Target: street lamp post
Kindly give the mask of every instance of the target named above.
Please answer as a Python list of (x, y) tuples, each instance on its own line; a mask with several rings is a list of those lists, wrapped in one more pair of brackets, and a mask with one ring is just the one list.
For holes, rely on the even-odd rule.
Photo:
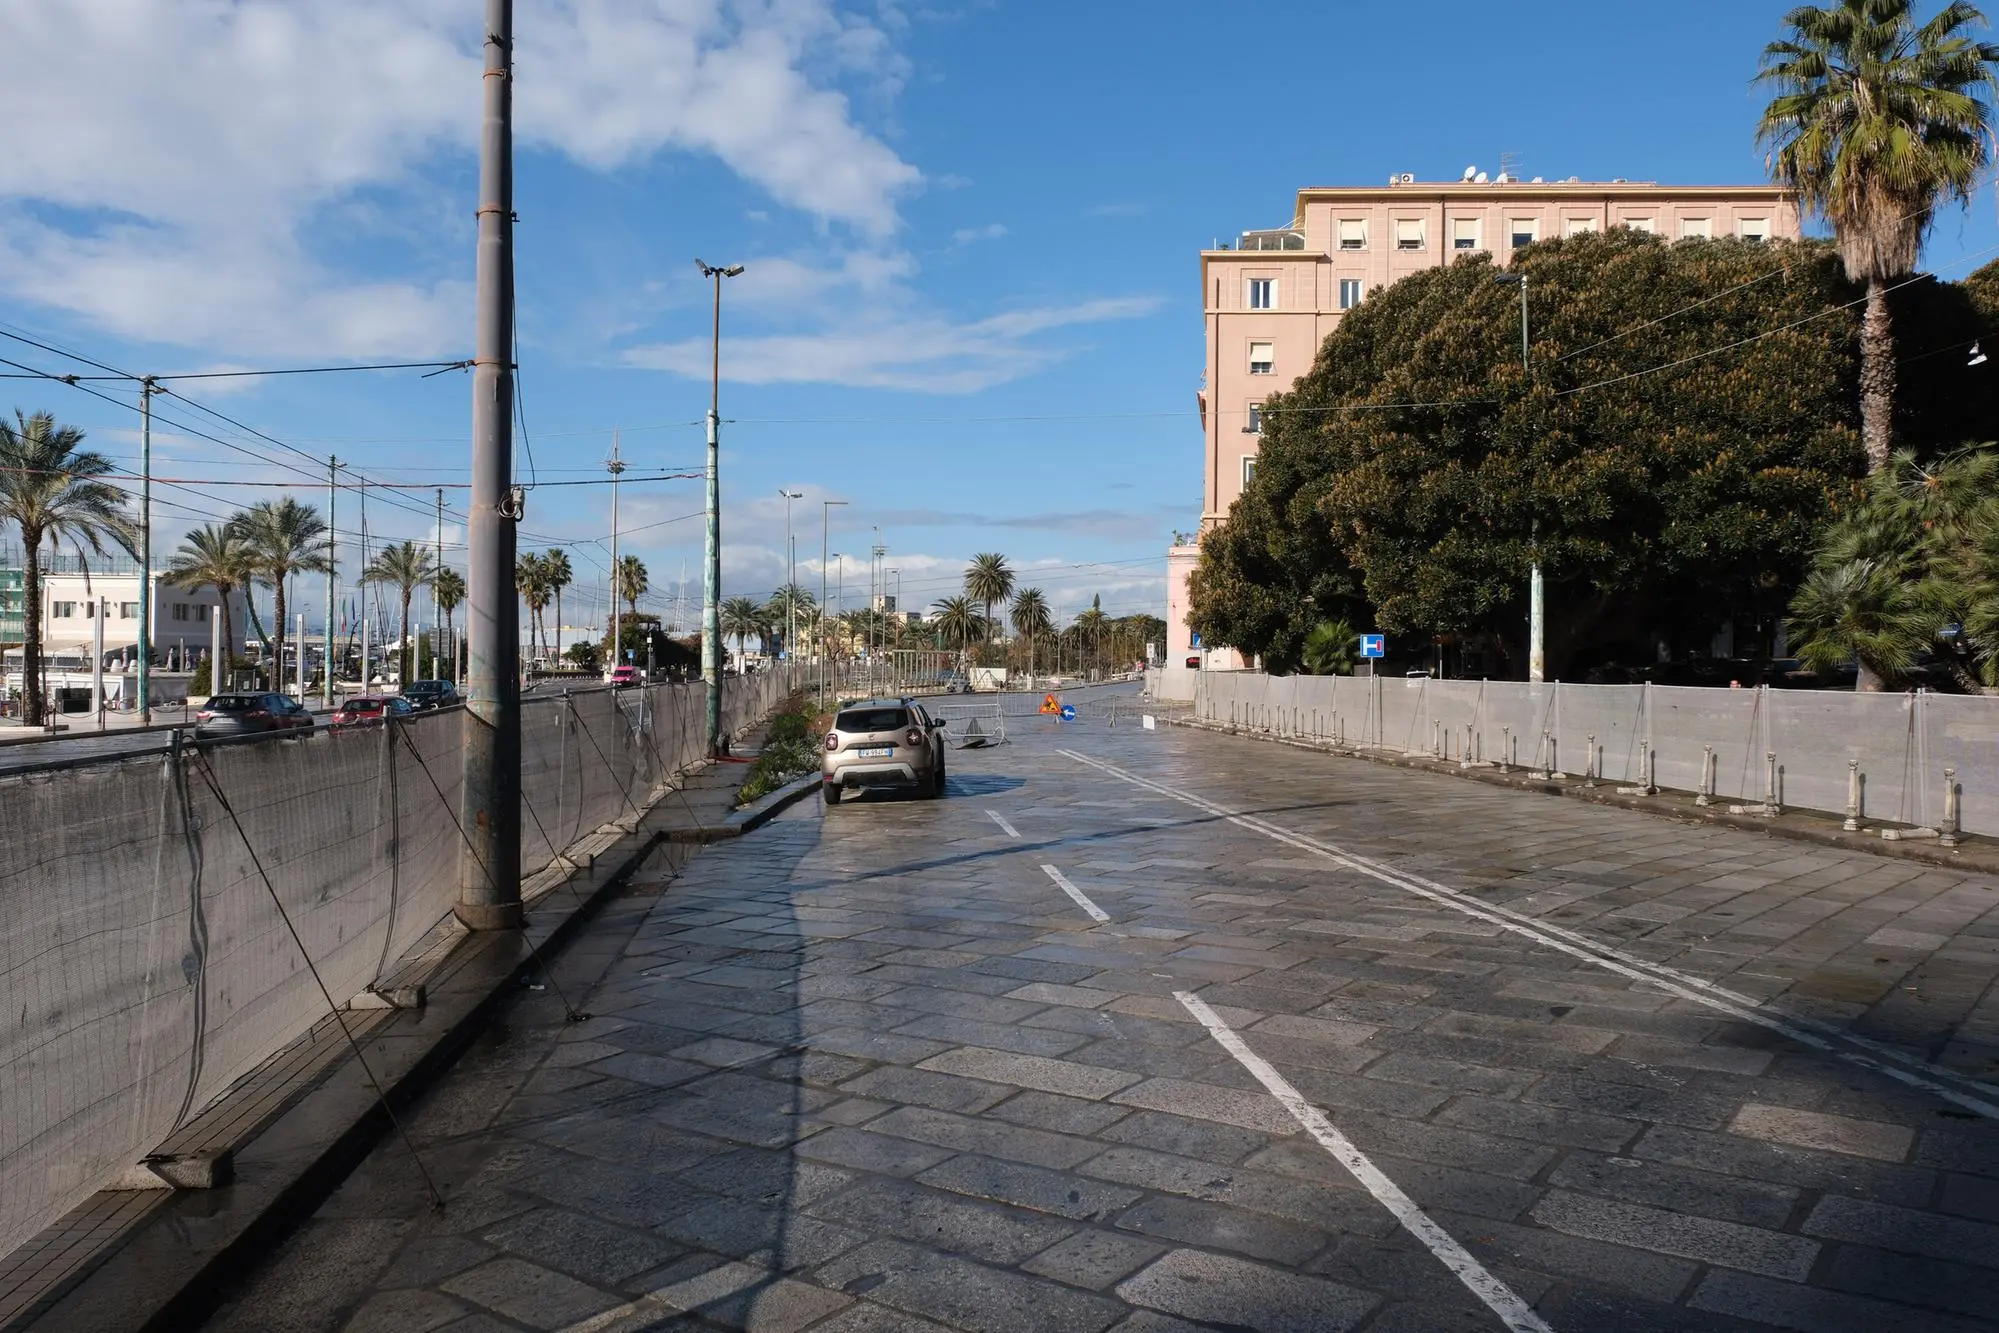
[[(1543, 682), (1545, 675), (1544, 632), (1544, 587), (1538, 547), (1538, 496), (1529, 496), (1534, 506), (1532, 517), (1532, 562), (1530, 566), (1529, 609), (1529, 682)], [(1528, 290), (1529, 280), (1525, 273), (1502, 273), (1495, 275), (1495, 282), (1519, 286), (1521, 301), (1521, 342), (1524, 377), (1523, 394), (1531, 392), (1531, 376)]]
[(720, 590), (719, 437), (719, 347), (722, 279), (739, 275), (745, 270), (741, 264), (723, 267), (712, 266), (696, 258), (697, 269), (713, 282), (713, 316), (711, 350), (711, 405), (707, 416), (706, 523), (703, 634), (703, 673), (706, 684), (706, 748), (709, 758), (721, 758), (724, 744), (721, 727), (722, 662), (719, 612)]
[(788, 569), (785, 593), (787, 608), (787, 629), (785, 643), (785, 656), (790, 659), (796, 652), (796, 630), (797, 626), (795, 602), (796, 591), (796, 570), (795, 543), (792, 532), (792, 501), (803, 497), (803, 492), (780, 488), (779, 494), (786, 500), (786, 524)]
[(829, 658), (827, 635), (826, 565), (829, 559), (828, 540), (830, 529), (830, 507), (847, 505), (845, 501), (822, 500), (822, 557), (820, 569), (819, 616), (819, 668), (821, 687), (821, 711), (825, 711), (825, 688)]

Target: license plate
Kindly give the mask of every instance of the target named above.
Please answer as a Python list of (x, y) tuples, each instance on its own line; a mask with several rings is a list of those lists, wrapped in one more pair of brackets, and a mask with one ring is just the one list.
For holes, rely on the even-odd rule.
[(894, 752), (892, 745), (881, 747), (867, 747), (861, 748), (856, 751), (857, 756), (863, 758), (879, 758), (890, 757)]

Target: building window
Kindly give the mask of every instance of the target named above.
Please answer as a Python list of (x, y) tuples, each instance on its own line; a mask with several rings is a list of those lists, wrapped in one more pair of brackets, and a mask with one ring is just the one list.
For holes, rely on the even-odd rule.
[(195, 609), (195, 618), (198, 623), (206, 623), (209, 621), (211, 608), (206, 604), (196, 604)]
[(1346, 251), (1360, 251), (1366, 249), (1366, 221), (1362, 219), (1342, 219), (1338, 225), (1339, 249)]
[(1680, 239), (1712, 239), (1711, 219), (1705, 218), (1688, 218), (1682, 220), (1680, 226)]
[(1395, 224), (1398, 251), (1419, 251), (1425, 248), (1425, 233), (1424, 224), (1421, 219), (1398, 219)]
[(1453, 220), (1453, 250), (1458, 251), (1470, 251), (1479, 248), (1480, 221), (1475, 218), (1459, 218)]
[(1738, 234), (1742, 240), (1754, 242), (1763, 242), (1768, 240), (1770, 235), (1768, 219), (1756, 218), (1752, 219), (1742, 219), (1738, 224)]
[(1261, 434), (1263, 409), (1261, 403), (1252, 403), (1247, 406), (1246, 418), (1244, 428), (1245, 433)]
[(1249, 347), (1249, 372), (1253, 375), (1268, 375), (1274, 373), (1274, 344), (1270, 342), (1250, 342)]
[(134, 619), (138, 617), (139, 606), (137, 602), (120, 602), (118, 614), (120, 619)]
[(1247, 281), (1247, 307), (1254, 310), (1267, 310), (1275, 308), (1275, 280), (1271, 278), (1252, 278)]
[(1242, 473), (1242, 483), (1245, 490), (1253, 482), (1256, 468), (1256, 458), (1252, 456), (1246, 456), (1241, 459)]
[(172, 619), (176, 621), (187, 621), (189, 617), (189, 605), (184, 603), (174, 603), (172, 609)]
[(82, 602), (81, 617), (85, 619), (89, 619), (93, 618), (94, 610), (94, 604), (91, 602)]
[(1571, 237), (1588, 234), (1593, 234), (1597, 229), (1597, 220), (1593, 218), (1570, 218), (1565, 221), (1565, 236)]
[(1360, 304), (1364, 293), (1363, 280), (1355, 278), (1347, 278), (1339, 280), (1338, 307), (1341, 311), (1351, 310)]
[(1509, 226), (1510, 243), (1513, 248), (1518, 248), (1533, 244), (1539, 239), (1539, 220), (1531, 218), (1517, 218), (1512, 220)]
[(53, 603), (52, 619), (65, 619), (76, 618), (76, 603), (72, 601), (57, 601)]
[(1635, 217), (1624, 219), (1622, 225), (1635, 232), (1648, 235), (1656, 234), (1656, 225), (1654, 219), (1650, 217)]

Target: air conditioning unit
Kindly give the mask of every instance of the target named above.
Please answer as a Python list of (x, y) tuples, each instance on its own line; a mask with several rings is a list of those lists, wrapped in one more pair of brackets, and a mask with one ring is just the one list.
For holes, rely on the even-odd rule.
[(1403, 173), (1399, 179), (1399, 183), (1407, 185), (1415, 183), (1415, 177), (1413, 173)]

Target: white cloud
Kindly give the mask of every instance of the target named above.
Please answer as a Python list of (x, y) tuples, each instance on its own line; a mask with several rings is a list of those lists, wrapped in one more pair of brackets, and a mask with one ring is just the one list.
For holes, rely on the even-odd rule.
[[(392, 219), (429, 206), (456, 225), (450, 268), (459, 273), (470, 209), (445, 208), (424, 173), (442, 154), (462, 157), (476, 146), (482, 6), (475, 0), (343, 0), (337, 5), (258, 0), (0, 0), (10, 71), (0, 90), (0, 294), (73, 312), (116, 335), (182, 346), (349, 355), (428, 354), (459, 347), (470, 319), (470, 294), (462, 282), (437, 277), (432, 257), (411, 252), (405, 267), (357, 280), (331, 251), (387, 235), (413, 250)], [(837, 82), (858, 83), (891, 96), (908, 72), (881, 28), (835, 9), (835, 0), (525, 0), (517, 18), (517, 131), (521, 140), (606, 171), (669, 150), (711, 155), (785, 205), (879, 241), (897, 227), (897, 199), (920, 182), (918, 172), (858, 124)]]
[(953, 234), (953, 242), (959, 246), (982, 240), (1000, 239), (1008, 235), (1008, 228), (1003, 224), (995, 222), (982, 227), (957, 229)]
[[(1156, 298), (1105, 298), (1069, 306), (1022, 309), (966, 323), (928, 315), (873, 315), (839, 322), (822, 332), (731, 337), (723, 345), (723, 377), (739, 383), (826, 383), (938, 393), (969, 393), (1022, 377), (1058, 360), (1059, 350), (1026, 342), (1029, 336), (1061, 328), (1146, 316), (1160, 307)], [(704, 379), (709, 373), (710, 348), (705, 338), (633, 347), (623, 357), (628, 365)]]

